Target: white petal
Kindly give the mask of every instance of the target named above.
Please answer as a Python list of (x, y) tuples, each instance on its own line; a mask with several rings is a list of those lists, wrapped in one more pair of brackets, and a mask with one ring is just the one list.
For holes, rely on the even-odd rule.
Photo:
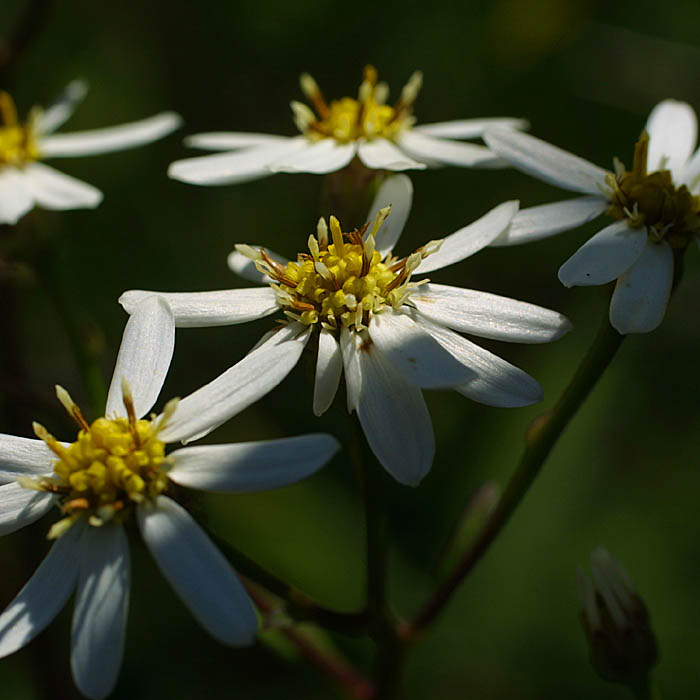
[(373, 316), (369, 326), (369, 336), (384, 357), (403, 373), (407, 379), (420, 387), (427, 388), (453, 387), (465, 383), (474, 377), (473, 372), (458, 361), (406, 314), (389, 309)]
[(361, 348), (363, 344), (363, 340), (359, 333), (351, 332), (347, 328), (343, 327), (340, 334), (340, 345), (344, 368), (345, 376), (347, 408), (348, 412), (351, 413), (356, 410), (362, 386), (362, 367), (360, 362)]
[(381, 138), (370, 141), (364, 141), (359, 144), (358, 151), (358, 156), (365, 166), (371, 169), (401, 170), (410, 169), (424, 169), (426, 165), (411, 158), (390, 141)]
[(686, 184), (691, 192), (696, 195), (697, 195), (700, 190), (700, 147), (686, 164), (681, 175), (678, 180), (674, 180), (678, 184)]
[(166, 442), (194, 440), (205, 435), (265, 395), (280, 383), (297, 363), (310, 336), (310, 330), (297, 323), (292, 323), (278, 331), (267, 341), (252, 351), (236, 364), (213, 381), (181, 400), (174, 414), (160, 434), (161, 439)]
[(280, 157), (269, 163), (268, 167), (273, 172), (305, 172), (321, 174), (337, 171), (346, 166), (355, 155), (356, 146), (354, 142), (341, 144), (332, 139), (324, 139), (315, 143), (307, 145), (303, 150), (299, 150)]
[(252, 147), (239, 152), (231, 152), (184, 159), (173, 162), (168, 169), (168, 175), (174, 179), (192, 184), (207, 185), (219, 185), (250, 181), (271, 175), (268, 164), (286, 154), (303, 150), (309, 146), (305, 137), (288, 138), (281, 142)]
[(521, 129), (526, 129), (530, 126), (527, 120), (512, 118), (500, 118), (467, 119), (414, 126), (414, 130), (423, 134), (443, 138), (468, 139), (480, 137), (488, 129), (500, 128)]
[(155, 506), (148, 504), (137, 508), (138, 520), (142, 535), (164, 576), (197, 620), (209, 634), (224, 644), (239, 646), (253, 643), (257, 630), (257, 621), (251, 601), (236, 574), (226, 560), (185, 510), (175, 502), (163, 496), (158, 496)]
[(87, 93), (87, 84), (81, 80), (73, 80), (67, 86), (55, 102), (45, 110), (42, 113), (39, 119), (38, 130), (41, 134), (48, 134), (53, 132), (65, 123), (72, 115), (78, 105), (83, 99)]
[(108, 524), (98, 528), (87, 526), (79, 544), (79, 574), (72, 625), (71, 662), (74, 680), (82, 693), (90, 698), (100, 699), (105, 697), (114, 689), (122, 662), (128, 610), (130, 575), (130, 559), (127, 539), (123, 527), (116, 524)]
[(17, 476), (34, 476), (50, 472), (56, 457), (42, 440), (24, 438), (0, 433), (0, 484), (15, 480)]
[(504, 360), (439, 324), (434, 324), (417, 314), (417, 320), (446, 350), (450, 352), (461, 362), (474, 371), (475, 377), (469, 382), (454, 388), (460, 393), (475, 401), (486, 405), (500, 407), (519, 407), (528, 405), (542, 400), (542, 389), (538, 382), (528, 374)]
[(508, 163), (484, 146), (439, 138), (414, 131), (408, 131), (400, 134), (398, 142), (402, 150), (415, 159), (443, 165), (454, 165), (460, 167), (507, 167)]
[(489, 244), (494, 247), (514, 245), (542, 239), (580, 226), (592, 220), (604, 212), (609, 205), (608, 200), (601, 196), (585, 196), (519, 210), (503, 233)]
[(362, 370), (362, 387), (357, 405), (357, 414), (370, 447), (381, 464), (399, 483), (416, 486), (430, 470), (434, 456), (435, 446), (431, 420), (420, 389), (401, 374), (373, 343), (364, 342), (359, 352)]
[(278, 488), (302, 480), (319, 470), (341, 448), (336, 439), (327, 434), (311, 434), (290, 438), (233, 444), (186, 447), (172, 452), (169, 456), (173, 461), (173, 467), (167, 474), (175, 482), (183, 486), (209, 491), (236, 492), (252, 492)]
[(618, 279), (610, 306), (610, 322), (617, 331), (622, 334), (651, 332), (662, 322), (670, 295), (674, 271), (673, 253), (669, 245), (663, 241), (659, 244), (648, 242), (635, 264), (623, 275)]
[(497, 206), (474, 222), (446, 237), (438, 251), (425, 258), (413, 274), (420, 274), (443, 268), (467, 258), (490, 244), (497, 237), (504, 232), (518, 210), (519, 205), (518, 201), (507, 201)]
[(331, 332), (323, 328), (319, 335), (319, 343), (315, 373), (313, 403), (313, 411), (316, 416), (320, 416), (330, 407), (336, 395), (343, 367), (342, 357), (339, 344)]
[(375, 236), (376, 248), (383, 259), (392, 250), (401, 235), (411, 209), (413, 189), (410, 179), (405, 175), (400, 174), (392, 176), (383, 182), (372, 203), (367, 220), (371, 224), (374, 220), (379, 210), (391, 205), (391, 212)]
[(52, 508), (54, 500), (54, 495), (25, 488), (16, 482), (0, 485), (0, 536), (11, 533), (36, 521)]
[(187, 147), (218, 151), (228, 151), (255, 146), (286, 144), (291, 139), (283, 136), (257, 133), (237, 132), (212, 132), (189, 136), (184, 139), (184, 143)]
[(207, 292), (195, 292), (173, 293), (133, 290), (127, 291), (120, 297), (119, 302), (128, 313), (133, 313), (137, 305), (146, 298), (157, 295), (166, 301), (172, 310), (177, 327), (205, 327), (237, 324), (261, 318), (279, 310), (273, 289), (269, 288), (236, 289)]
[(101, 192), (90, 184), (69, 176), (41, 163), (36, 162), (26, 166), (24, 173), (27, 187), (37, 205), (53, 210), (67, 210), (85, 208), (95, 208), (101, 203), (103, 196)]
[(108, 394), (105, 415), (126, 416), (126, 410), (123, 402), (122, 381), (126, 381), (132, 393), (136, 416), (140, 418), (150, 410), (157, 399), (167, 374), (174, 350), (175, 334), (175, 323), (172, 311), (164, 298), (151, 295), (136, 305), (126, 325)]
[(582, 245), (560, 268), (558, 274), (559, 280), (567, 287), (605, 284), (616, 279), (634, 264), (641, 254), (646, 244), (647, 236), (646, 228), (631, 228), (626, 219), (609, 224)]
[(42, 631), (54, 618), (65, 604), (73, 591), (79, 570), (76, 565), (77, 541), (82, 532), (82, 526), (75, 524), (55, 542), (40, 565), (24, 587), (0, 616), (0, 657), (4, 657), (18, 650), (27, 644)]
[(489, 293), (437, 284), (424, 284), (411, 295), (410, 301), (422, 315), (440, 324), (456, 330), (487, 338), (512, 342), (535, 343), (550, 342), (559, 338), (571, 329), (571, 323), (561, 314), (542, 307)]
[(47, 136), (40, 141), (39, 146), (42, 157), (68, 157), (100, 154), (127, 149), (149, 143), (164, 137), (179, 127), (182, 121), (178, 114), (171, 112), (164, 112), (143, 120), (108, 128)]
[(26, 182), (25, 174), (12, 167), (4, 166), (0, 168), (0, 224), (15, 224), (19, 218), (33, 208), (34, 201)]
[(663, 169), (667, 169), (671, 171), (675, 183), (681, 183), (684, 167), (695, 149), (697, 140), (697, 119), (694, 111), (689, 104), (675, 100), (667, 99), (657, 104), (649, 115), (646, 126), (649, 137), (649, 147), (647, 161), (647, 172), (652, 172)]
[(607, 171), (585, 160), (529, 135), (518, 131), (499, 129), (485, 132), (484, 139), (490, 148), (517, 168), (544, 181), (563, 188), (583, 193), (600, 195), (600, 187), (605, 185)]
[[(253, 261), (240, 253), (236, 249), (229, 254), (227, 259), (227, 263), (232, 272), (244, 279), (257, 283), (265, 284), (269, 284), (271, 280), (267, 275), (258, 271)], [(289, 260), (269, 249), (265, 248), (266, 255), (285, 267)], [(259, 250), (262, 246), (255, 245), (250, 245)]]

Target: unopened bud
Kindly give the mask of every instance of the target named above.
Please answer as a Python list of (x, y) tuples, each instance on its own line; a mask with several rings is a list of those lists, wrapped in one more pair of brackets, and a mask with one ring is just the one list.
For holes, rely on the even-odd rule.
[(589, 658), (594, 669), (600, 677), (609, 682), (622, 684), (634, 689), (645, 683), (658, 659), (657, 645), (646, 606), (636, 591), (626, 571), (604, 548), (598, 548), (591, 554), (592, 580), (579, 568), (577, 574), (581, 608), (581, 622), (589, 643)]

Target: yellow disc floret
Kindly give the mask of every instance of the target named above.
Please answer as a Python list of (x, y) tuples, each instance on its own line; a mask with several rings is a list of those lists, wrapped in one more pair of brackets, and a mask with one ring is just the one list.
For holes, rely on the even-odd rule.
[(39, 159), (39, 151), (37, 143), (37, 124), (40, 113), (38, 109), (32, 110), (26, 124), (19, 124), (15, 105), (10, 95), (4, 91), (0, 91), (0, 167), (8, 166), (20, 167), (27, 163)]
[(308, 253), (299, 254), (296, 261), (283, 265), (269, 256), (265, 250), (243, 245), (235, 246), (239, 252), (254, 261), (258, 270), (270, 277), (277, 295), (277, 302), (290, 319), (310, 326), (318, 323), (329, 330), (336, 331), (343, 327), (358, 331), (367, 328), (373, 313), (377, 313), (387, 306), (398, 308), (405, 302), (412, 288), (424, 282), (410, 283), (410, 277), (423, 258), (436, 250), (441, 242), (432, 242), (420, 248), (406, 258), (399, 259), (389, 255), (384, 259), (375, 248), (375, 235), (390, 212), (391, 206), (378, 211), (371, 228), (367, 225), (359, 230), (344, 234), (336, 217), (330, 216), (330, 235), (324, 219), (320, 219), (316, 236), (310, 235), (308, 241)]
[(394, 106), (387, 105), (388, 87), (384, 82), (379, 83), (376, 69), (372, 66), (366, 66), (364, 74), (364, 79), (359, 89), (357, 99), (347, 97), (327, 103), (319, 87), (310, 75), (303, 74), (300, 81), (302, 89), (313, 105), (315, 112), (302, 103), (295, 101), (291, 103), (297, 126), (304, 135), (314, 141), (331, 137), (342, 144), (362, 138), (370, 140), (380, 137), (391, 139), (395, 138), (399, 132), (412, 126), (415, 120), (412, 114), (412, 107), (422, 83), (422, 76), (420, 72), (414, 73), (402, 91), (401, 96)]
[(675, 186), (670, 170), (663, 169), (647, 174), (647, 164), (649, 137), (645, 131), (635, 146), (633, 167), (631, 171), (626, 171), (623, 164), (616, 158), (615, 165), (616, 174), (608, 174), (607, 183), (612, 190), (611, 204), (606, 213), (614, 219), (629, 219), (630, 225), (634, 227), (646, 226), (650, 236), (655, 240), (666, 240), (673, 248), (686, 248), (693, 234), (700, 232), (700, 197), (692, 195), (686, 185)]
[(132, 505), (148, 499), (153, 499), (165, 489), (167, 484), (165, 445), (157, 436), (165, 421), (136, 419), (131, 398), (127, 388), (123, 395), (128, 417), (99, 418), (88, 424), (77, 406), (63, 388), (57, 387), (58, 397), (81, 428), (75, 442), (67, 446), (60, 443), (39, 424), (34, 424), (35, 433), (43, 440), (58, 458), (54, 465), (52, 475), (35, 480), (21, 478), (22, 485), (56, 494), (59, 498), (59, 505), (66, 517), (54, 525), (49, 534), (50, 539), (58, 537), (81, 516), (86, 515), (91, 526), (99, 526), (115, 518), (123, 520)]

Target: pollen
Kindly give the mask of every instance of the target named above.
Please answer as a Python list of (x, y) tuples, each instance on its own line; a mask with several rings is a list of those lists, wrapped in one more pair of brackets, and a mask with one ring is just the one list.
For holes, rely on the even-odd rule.
[(265, 250), (243, 245), (235, 246), (239, 252), (254, 261), (257, 269), (271, 279), (278, 303), (289, 319), (310, 326), (317, 324), (331, 331), (338, 331), (344, 327), (358, 332), (367, 328), (373, 315), (388, 307), (398, 308), (405, 302), (414, 287), (425, 282), (410, 283), (411, 275), (423, 258), (438, 249), (442, 241), (430, 242), (402, 260), (389, 255), (383, 259), (376, 247), (375, 236), (392, 209), (389, 205), (378, 212), (372, 224), (349, 233), (343, 232), (337, 217), (331, 216), (329, 221), (330, 229), (323, 218), (319, 220), (316, 235), (309, 235), (307, 252), (298, 254), (297, 260), (283, 265), (271, 258)]
[(36, 108), (31, 111), (25, 124), (21, 124), (18, 119), (16, 107), (12, 97), (6, 92), (0, 90), (0, 167), (5, 166), (21, 167), (27, 163), (38, 159), (40, 154), (37, 143), (37, 125), (40, 114), (40, 109)]
[(404, 87), (399, 99), (393, 106), (386, 104), (389, 91), (386, 83), (378, 81), (378, 75), (374, 66), (367, 66), (364, 71), (364, 79), (360, 86), (357, 98), (346, 97), (327, 103), (318, 85), (310, 75), (302, 74), (300, 81), (302, 90), (313, 106), (313, 110), (298, 101), (291, 104), (297, 126), (303, 134), (313, 141), (329, 138), (345, 143), (363, 138), (369, 140), (381, 137), (393, 140), (402, 130), (410, 128), (415, 121), (411, 111), (422, 82), (422, 73), (415, 72)]
[(684, 249), (688, 244), (693, 234), (700, 232), (700, 197), (692, 195), (686, 184), (676, 188), (670, 170), (664, 169), (647, 173), (647, 163), (649, 136), (645, 131), (635, 146), (632, 171), (627, 171), (619, 160), (615, 161), (615, 174), (609, 173), (606, 184), (612, 189), (611, 205), (606, 212), (610, 217), (620, 220), (627, 218), (633, 227), (646, 226), (650, 238), (656, 241), (666, 240), (672, 247)]
[(51, 476), (38, 479), (25, 479), (21, 482), (23, 486), (57, 494), (64, 517), (50, 529), (49, 539), (60, 537), (80, 516), (86, 516), (90, 525), (98, 527), (113, 519), (124, 520), (133, 505), (154, 498), (166, 488), (168, 459), (165, 455), (165, 444), (157, 437), (172, 409), (167, 407), (160, 421), (136, 419), (132, 400), (127, 386), (123, 394), (127, 416), (111, 418), (101, 417), (89, 424), (63, 387), (57, 387), (58, 397), (80, 428), (76, 441), (67, 446), (59, 442), (41, 425), (34, 423), (35, 434), (45, 442), (57, 458)]

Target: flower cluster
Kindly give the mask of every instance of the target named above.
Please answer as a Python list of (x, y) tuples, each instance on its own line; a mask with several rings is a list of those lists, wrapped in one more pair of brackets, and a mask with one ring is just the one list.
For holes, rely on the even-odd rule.
[[(71, 666), (77, 686), (88, 698), (105, 698), (115, 685), (123, 653), (128, 606), (130, 559), (124, 524), (133, 519), (159, 567), (200, 624), (215, 638), (234, 647), (253, 642), (258, 623), (245, 583), (178, 501), (175, 486), (210, 491), (237, 492), (277, 488), (312, 475), (340, 449), (336, 438), (323, 434), (231, 445), (167, 447), (203, 437), (278, 386), (295, 367), (306, 347), (315, 354), (312, 410), (319, 417), (332, 406), (344, 375), (347, 414), (356, 413), (368, 444), (380, 464), (401, 484), (417, 486), (431, 470), (437, 446), (422, 390), (448, 388), (484, 405), (515, 408), (539, 401), (543, 393), (537, 380), (464, 336), (531, 344), (555, 341), (572, 328), (561, 313), (489, 292), (438, 283), (425, 276), (462, 261), (488, 246), (515, 245), (571, 229), (604, 214), (611, 221), (560, 267), (559, 278), (565, 286), (615, 283), (609, 321), (620, 334), (650, 332), (662, 322), (674, 279), (674, 262), (700, 234), (700, 151), (695, 152), (696, 118), (689, 105), (669, 100), (656, 105), (636, 146), (630, 171), (618, 161), (609, 172), (522, 132), (527, 123), (514, 118), (486, 118), (418, 126), (413, 112), (423, 75), (414, 73), (392, 106), (388, 102), (389, 88), (369, 65), (356, 96), (327, 102), (316, 82), (305, 73), (300, 84), (312, 107), (292, 101), (297, 137), (221, 132), (191, 136), (186, 144), (223, 153), (176, 161), (169, 168), (170, 177), (195, 184), (224, 184), (256, 179), (277, 172), (344, 173), (350, 167), (364, 169), (379, 186), (363, 227), (353, 229), (333, 215), (321, 219), (291, 260), (258, 243), (238, 242), (228, 258), (230, 270), (258, 287), (193, 292), (127, 291), (118, 300), (129, 315), (102, 416), (89, 422), (65, 389), (57, 387), (57, 397), (78, 426), (75, 440), (65, 444), (36, 422), (34, 439), (0, 434), (0, 535), (30, 525), (56, 506), (61, 514), (48, 530), (51, 552), (0, 617), (0, 657), (20, 649), (44, 629), (75, 591)], [(95, 131), (55, 134), (85, 94), (84, 84), (76, 80), (46, 112), (36, 107), (22, 123), (9, 94), (0, 92), (0, 223), (14, 223), (36, 204), (53, 210), (95, 206), (102, 200), (100, 192), (39, 162), (46, 158), (101, 153), (147, 143), (171, 133), (181, 121), (169, 112), (135, 123)], [(585, 196), (520, 210), (519, 201), (506, 201), (451, 234), (402, 254), (395, 252), (412, 206), (413, 186), (408, 176), (391, 172), (439, 166), (502, 167), (509, 165)], [(174, 352), (175, 328), (235, 325), (277, 314), (277, 322), (244, 358), (204, 386), (148, 416), (160, 393)], [(585, 628), (590, 637), (604, 636), (604, 649), (592, 652), (609, 677), (617, 674), (604, 664), (627, 660), (623, 636), (630, 623), (625, 607), (640, 607), (625, 575), (603, 555), (593, 559), (596, 590), (581, 576)], [(644, 618), (643, 646), (650, 665), (656, 652)], [(462, 141), (482, 136), (486, 146)]]

